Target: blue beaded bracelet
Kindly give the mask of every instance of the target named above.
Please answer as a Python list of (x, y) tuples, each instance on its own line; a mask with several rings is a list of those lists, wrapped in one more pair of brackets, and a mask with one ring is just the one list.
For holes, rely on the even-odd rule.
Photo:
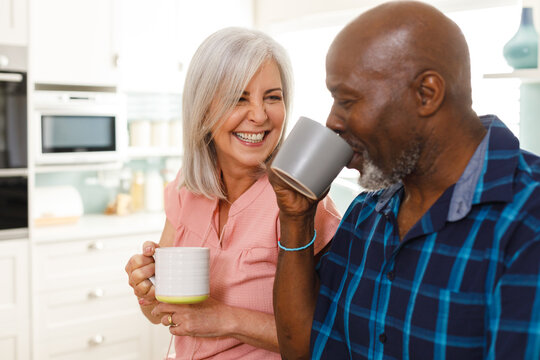
[(282, 245), (281, 244), (279, 239), (278, 241), (278, 246), (282, 249), (286, 251), (298, 251), (303, 250), (311, 246), (314, 242), (316, 238), (316, 232), (314, 229), (314, 235), (311, 241), (307, 244), (301, 247), (293, 248), (288, 248)]

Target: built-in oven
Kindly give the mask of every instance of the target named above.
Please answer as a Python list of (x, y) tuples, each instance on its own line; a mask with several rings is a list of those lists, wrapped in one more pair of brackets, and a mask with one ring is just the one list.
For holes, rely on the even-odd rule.
[(26, 48), (17, 46), (0, 46), (0, 240), (28, 237), (28, 137), (27, 130), (28, 124), (27, 107), (27, 53)]
[(0, 46), (0, 169), (5, 168), (27, 168), (27, 93), (26, 52), (25, 48), (13, 46)]
[(2, 171), (0, 174), (0, 240), (23, 238), (28, 236), (28, 176), (22, 172), (18, 175), (14, 172)]

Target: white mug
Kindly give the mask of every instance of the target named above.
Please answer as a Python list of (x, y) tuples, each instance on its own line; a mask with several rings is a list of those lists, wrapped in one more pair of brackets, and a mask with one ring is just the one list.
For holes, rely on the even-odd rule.
[(187, 304), (200, 302), (206, 300), (209, 295), (209, 248), (201, 247), (164, 247), (160, 248), (156, 248), (154, 256), (155, 262), (155, 275), (149, 279), (155, 286), (156, 299), (162, 302), (178, 304)]

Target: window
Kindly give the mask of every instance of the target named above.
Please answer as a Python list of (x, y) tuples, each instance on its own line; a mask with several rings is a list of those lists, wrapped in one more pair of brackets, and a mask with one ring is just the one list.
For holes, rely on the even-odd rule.
[[(502, 54), (503, 45), (516, 33), (520, 20), (521, 5), (512, 5), (446, 12), (461, 28), (468, 42), (471, 56), (471, 69), (473, 96), (473, 108), (479, 115), (488, 114), (497, 114), (518, 137), (519, 134), (519, 89), (520, 81), (516, 79), (484, 79), (483, 74), (508, 72), (512, 70), (506, 63)], [(269, 29), (270, 34), (285, 47), (289, 53), (293, 66), (295, 81), (295, 89), (293, 109), (290, 119), (289, 131), (299, 116), (308, 116), (324, 124), (333, 101), (325, 86), (325, 58), (327, 50), (333, 39), (346, 23), (354, 18), (360, 11), (349, 12), (329, 21), (325, 16), (319, 16), (319, 20), (304, 21), (300, 20), (292, 21), (286, 26), (275, 26)], [(319, 27), (317, 23), (331, 24)], [(299, 26), (293, 24), (305, 24)]]

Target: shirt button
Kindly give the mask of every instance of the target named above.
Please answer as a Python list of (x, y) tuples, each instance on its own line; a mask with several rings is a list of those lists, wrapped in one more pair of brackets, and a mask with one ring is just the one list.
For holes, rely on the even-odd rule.
[(391, 272), (390, 270), (387, 274), (387, 278), (391, 281), (393, 281), (395, 278), (395, 272), (393, 269)]
[(384, 344), (386, 342), (387, 338), (387, 336), (383, 333), (379, 335), (379, 341)]

